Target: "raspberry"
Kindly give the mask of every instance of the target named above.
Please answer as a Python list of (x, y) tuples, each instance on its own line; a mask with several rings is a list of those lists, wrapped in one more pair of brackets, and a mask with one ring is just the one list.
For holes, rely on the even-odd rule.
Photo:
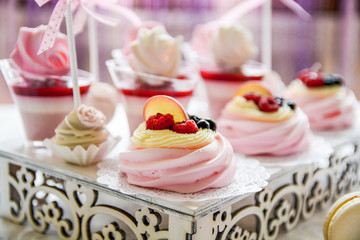
[(156, 115), (150, 116), (146, 122), (146, 129), (151, 130), (158, 130), (169, 129), (171, 130), (173, 128), (174, 122), (173, 116), (170, 114), (162, 115), (164, 114), (158, 113)]
[(314, 71), (310, 69), (304, 69), (306, 70), (302, 70), (298, 75), (298, 77), (306, 86), (310, 87), (314, 87), (323, 86), (324, 84), (323, 76), (322, 76), (321, 72), (317, 71)]
[(276, 99), (272, 96), (262, 96), (258, 104), (258, 106), (261, 111), (268, 112), (273, 112), (278, 110), (280, 106), (280, 105)]
[(197, 125), (194, 120), (186, 120), (186, 121), (179, 123), (175, 123), (172, 130), (178, 133), (195, 133), (199, 130), (198, 129)]
[(260, 100), (261, 96), (261, 94), (260, 93), (250, 92), (246, 92), (243, 97), (247, 100), (249, 101), (250, 100), (254, 101), (257, 105)]

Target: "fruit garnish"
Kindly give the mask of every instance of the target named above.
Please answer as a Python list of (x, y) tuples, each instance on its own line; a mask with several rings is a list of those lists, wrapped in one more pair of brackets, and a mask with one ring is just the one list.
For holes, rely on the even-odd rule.
[(280, 108), (280, 104), (278, 102), (275, 98), (276, 97), (270, 96), (262, 96), (258, 104), (260, 111), (268, 112), (272, 112), (276, 111)]
[(257, 105), (258, 103), (259, 102), (262, 95), (260, 93), (256, 92), (246, 92), (243, 96), (246, 100), (251, 101), (249, 100), (254, 101)]
[(250, 92), (255, 93), (259, 93), (261, 96), (272, 95), (270, 91), (268, 89), (261, 85), (256, 83), (246, 83), (248, 84), (244, 84), (241, 88), (239, 88), (235, 95), (236, 96), (244, 96), (245, 94)]
[(158, 130), (169, 129), (171, 130), (173, 128), (174, 122), (173, 116), (170, 114), (166, 114), (164, 115), (160, 113), (156, 113), (158, 114), (149, 117), (147, 121), (146, 119), (146, 129), (151, 130)]
[(341, 75), (337, 74), (323, 74), (323, 77), (324, 85), (343, 85), (343, 80)]
[(285, 103), (293, 110), (295, 110), (296, 106), (295, 102), (289, 100)]
[(144, 120), (147, 121), (150, 117), (159, 113), (163, 114), (164, 115), (168, 114), (172, 115), (175, 123), (178, 122), (182, 122), (188, 120), (189, 118), (181, 104), (178, 101), (171, 97), (164, 95), (158, 95), (150, 98), (149, 98), (145, 104), (143, 112)]
[(216, 124), (213, 120), (208, 118), (209, 119), (203, 119), (195, 115), (189, 115), (189, 117), (192, 121), (193, 119), (197, 125), (198, 128), (207, 129), (209, 129), (213, 131), (216, 131)]
[(308, 87), (317, 87), (327, 85), (327, 86), (332, 85), (342, 85), (343, 81), (341, 76), (337, 74), (330, 74), (322, 73), (319, 71), (311, 69), (305, 69), (301, 71), (300, 71), (298, 75), (298, 78)]
[(176, 133), (181, 133), (185, 134), (190, 133), (195, 133), (199, 130), (198, 129), (197, 125), (195, 121), (190, 119), (191, 120), (182, 121), (184, 122), (175, 123), (173, 127), (173, 131), (178, 132)]

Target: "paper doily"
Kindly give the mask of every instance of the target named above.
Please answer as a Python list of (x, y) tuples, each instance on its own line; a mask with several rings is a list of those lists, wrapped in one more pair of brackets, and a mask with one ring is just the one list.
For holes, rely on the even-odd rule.
[(323, 138), (318, 136), (314, 136), (310, 144), (309, 149), (299, 153), (293, 155), (285, 156), (254, 156), (253, 158), (260, 160), (260, 162), (266, 166), (294, 166), (299, 165), (310, 164), (314, 163), (318, 167), (327, 167), (329, 162), (328, 160), (330, 156), (334, 150), (330, 143)]
[(168, 201), (179, 202), (197, 202), (230, 197), (261, 191), (268, 183), (266, 180), (270, 177), (265, 168), (261, 166), (259, 161), (252, 159), (247, 159), (236, 155), (237, 165), (237, 171), (235, 175), (234, 180), (230, 185), (217, 189), (207, 189), (199, 192), (186, 194), (150, 188), (146, 188), (130, 185), (125, 178), (120, 172), (120, 165), (118, 161), (114, 160), (110, 160), (104, 161), (98, 164), (99, 169), (97, 181), (102, 184), (106, 185), (110, 188), (125, 194), (134, 195), (141, 194), (153, 197), (164, 199)]

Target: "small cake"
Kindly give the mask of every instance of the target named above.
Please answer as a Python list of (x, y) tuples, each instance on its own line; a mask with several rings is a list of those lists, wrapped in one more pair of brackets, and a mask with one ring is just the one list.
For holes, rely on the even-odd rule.
[(120, 139), (119, 137), (112, 137), (104, 126), (106, 119), (103, 113), (93, 107), (89, 107), (85, 105), (80, 105), (79, 107), (71, 111), (58, 126), (55, 130), (56, 135), (51, 139), (45, 139), (44, 144), (50, 150), (57, 156), (70, 163), (82, 166), (90, 165), (101, 161), (106, 154), (117, 144)]
[(316, 70), (310, 69), (305, 69), (300, 72), (297, 79), (291, 82), (287, 90), (288, 95), (296, 102), (307, 115), (309, 119), (312, 130), (335, 130), (344, 129), (350, 127), (354, 124), (357, 107), (357, 101), (353, 92), (345, 87), (341, 76), (336, 74), (326, 74)]
[(218, 121), (218, 131), (226, 137), (232, 145), (235, 152), (241, 153), (247, 155), (275, 155), (280, 156), (293, 154), (307, 149), (312, 135), (307, 117), (293, 102), (285, 99), (273, 96), (270, 91), (261, 85), (252, 83), (245, 85), (239, 89), (234, 98), (227, 104)]
[(360, 228), (358, 227), (360, 219), (360, 192), (353, 192), (345, 195), (336, 201), (331, 207), (325, 219), (323, 232), (325, 240), (355, 240), (359, 239), (360, 233)]
[(201, 119), (195, 116), (188, 116), (181, 105), (175, 99), (162, 95), (151, 97), (147, 102), (144, 108), (144, 116), (145, 122), (141, 123), (134, 133), (131, 139), (131, 146), (128, 151), (119, 153), (119, 159), (121, 163), (121, 172), (125, 175), (128, 182), (134, 185), (173, 191), (183, 193), (191, 193), (210, 188), (217, 188), (225, 186), (232, 182), (236, 169), (236, 164), (231, 146), (227, 140), (215, 131), (216, 127), (215, 123), (211, 120)]
[(68, 148), (73, 149), (77, 146), (80, 146), (86, 150), (87, 150), (90, 145), (94, 145), (98, 146), (106, 140), (109, 134), (109, 133), (104, 127), (105, 121), (106, 123), (106, 118), (104, 114), (93, 107), (88, 107), (85, 105), (81, 105), (76, 109), (72, 110), (59, 125), (55, 130), (55, 142), (57, 145), (70, 147)]
[(286, 88), (278, 74), (269, 70), (265, 65), (251, 60), (257, 55), (258, 49), (254, 42), (251, 32), (243, 26), (236, 23), (223, 25), (206, 25), (196, 28), (192, 41), (194, 49), (198, 52), (199, 56), (200, 73), (205, 83), (211, 116), (216, 119), (220, 116), (221, 111), (230, 100), (240, 86), (249, 81), (256, 81), (275, 92), (281, 92)]

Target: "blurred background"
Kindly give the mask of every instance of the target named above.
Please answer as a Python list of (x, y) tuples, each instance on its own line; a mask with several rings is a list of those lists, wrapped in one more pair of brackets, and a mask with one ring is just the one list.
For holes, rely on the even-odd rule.
[[(310, 66), (317, 61), (321, 63), (325, 72), (342, 74), (345, 78), (346, 85), (354, 90), (359, 99), (360, 96), (360, 49), (359, 45), (360, 37), (360, 0), (295, 0), (313, 17), (313, 21), (305, 21), (301, 19), (278, 0), (273, 0), (272, 48), (273, 52), (273, 69), (280, 74), (285, 83), (291, 81), (299, 70)], [(186, 41), (190, 40), (195, 25), (207, 22), (220, 16), (243, 0), (119, 0), (120, 4), (132, 9), (144, 20), (156, 20), (164, 23), (171, 35), (183, 35)], [(8, 58), (16, 42), (18, 31), (21, 26), (35, 27), (41, 24), (47, 24), (48, 20), (57, 0), (52, 0), (40, 9), (34, 0), (0, 0), (0, 59)], [(101, 81), (111, 82), (104, 62), (111, 57), (111, 50), (123, 47), (123, 36), (130, 24), (125, 21), (114, 28), (98, 23), (100, 61)], [(248, 27), (254, 33), (254, 38), (260, 49), (261, 33), (261, 8), (260, 8), (240, 18), (239, 22)], [(79, 67), (89, 71), (88, 34), (86, 28), (76, 39)], [(11, 103), (11, 98), (3, 78), (0, 75), (0, 103)], [(60, 31), (65, 32), (64, 25)]]

